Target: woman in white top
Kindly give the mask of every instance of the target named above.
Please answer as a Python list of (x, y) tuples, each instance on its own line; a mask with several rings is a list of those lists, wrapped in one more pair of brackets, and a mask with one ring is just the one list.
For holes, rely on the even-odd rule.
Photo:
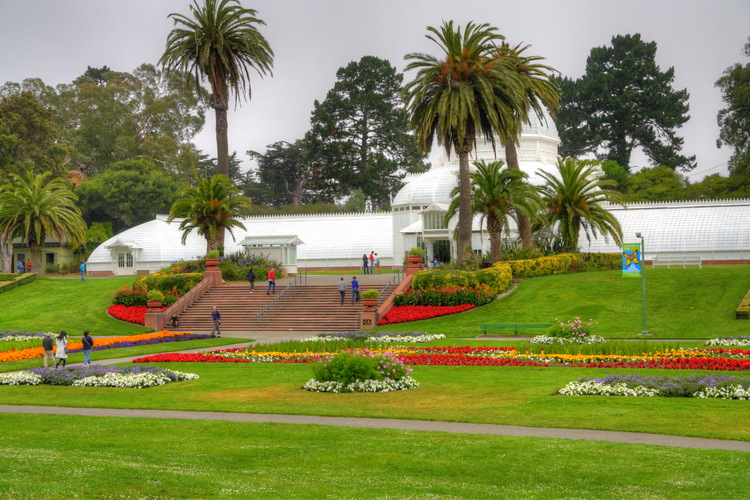
[(68, 357), (67, 350), (67, 345), (68, 339), (67, 334), (64, 330), (59, 333), (56, 339), (56, 356), (58, 360), (56, 367), (60, 367), (61, 362), (63, 367), (65, 367), (67, 358)]

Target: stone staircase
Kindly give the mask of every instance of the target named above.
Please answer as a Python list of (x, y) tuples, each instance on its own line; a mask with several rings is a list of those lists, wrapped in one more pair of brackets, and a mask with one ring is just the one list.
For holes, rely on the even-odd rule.
[[(292, 331), (335, 332), (357, 329), (358, 314), (362, 311), (361, 303), (351, 304), (351, 297), (348, 291), (344, 305), (340, 305), (340, 294), (334, 285), (305, 285), (297, 288), (297, 292), (293, 294), (258, 326), (258, 331)], [(215, 304), (221, 313), (221, 332), (244, 331), (254, 331), (253, 318), (282, 290), (278, 287), (276, 295), (267, 295), (265, 283), (256, 283), (255, 293), (249, 294), (249, 284), (233, 284), (213, 288), (197, 301), (180, 316), (179, 331), (210, 332), (213, 326), (211, 315), (212, 308)]]

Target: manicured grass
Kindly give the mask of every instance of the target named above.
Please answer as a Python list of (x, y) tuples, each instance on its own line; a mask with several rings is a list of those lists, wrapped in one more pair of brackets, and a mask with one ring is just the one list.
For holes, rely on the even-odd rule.
[[(114, 359), (184, 350), (205, 348), (209, 350), (222, 346), (247, 342), (250, 339), (238, 339), (226, 337), (177, 342), (168, 342), (150, 345), (130, 347), (115, 348), (92, 352), (92, 360)], [(0, 362), (0, 372), (9, 372), (44, 366), (43, 357), (14, 361)], [(84, 353), (70, 353), (67, 360), (68, 364), (83, 363)], [(72, 342), (80, 339), (71, 339)], [(41, 345), (40, 341), (37, 346)]]
[(145, 327), (116, 320), (106, 315), (106, 309), (110, 305), (115, 292), (125, 285), (132, 286), (135, 276), (88, 279), (82, 282), (76, 279), (38, 277), (36, 281), (0, 295), (0, 327), (7, 329), (21, 329), (37, 331), (54, 331), (65, 330), (70, 334), (78, 334), (84, 330), (89, 330), (94, 335), (127, 335), (143, 333), (151, 331)]
[[(306, 364), (224, 363), (158, 363), (159, 367), (199, 374), (201, 379), (141, 390), (128, 390), (112, 388), (36, 386), (0, 386), (0, 401), (7, 404), (242, 412), (413, 419), (518, 425), (536, 427), (556, 427), (645, 432), (750, 441), (750, 427), (736, 423), (747, 421), (748, 401), (707, 400), (672, 398), (639, 398), (587, 396), (573, 397), (553, 396), (565, 384), (584, 376), (595, 377), (611, 373), (637, 373), (643, 375), (665, 375), (663, 370), (615, 370), (575, 368), (417, 366), (412, 376), (423, 385), (418, 389), (388, 393), (326, 394), (305, 391), (300, 388), (312, 375), (312, 368)], [(680, 370), (679, 375), (694, 373)]]
[[(381, 326), (377, 330), (392, 331), (426, 331), (434, 334), (441, 333), (451, 337), (472, 337), (480, 334), (479, 324), (515, 323), (551, 323), (557, 318), (567, 321), (577, 316), (586, 319), (591, 318), (598, 322), (594, 333), (609, 338), (632, 338), (642, 331), (641, 279), (622, 278), (620, 270), (562, 275), (536, 278), (522, 282), (512, 294), (500, 300), (464, 313), (421, 321)], [(748, 335), (750, 324), (747, 320), (736, 320), (734, 311), (750, 287), (750, 266), (727, 266), (682, 269), (650, 268), (646, 269), (647, 289), (647, 313), (648, 329), (654, 338), (710, 338), (725, 335)], [(544, 331), (528, 331), (527, 335), (540, 334)]]
[(23, 426), (16, 415), (0, 415), (3, 460), (0, 464), (0, 490), (6, 498), (215, 498), (598, 498), (686, 498), (719, 499), (744, 497), (750, 487), (750, 453), (653, 447), (635, 445), (547, 439), (452, 434), (432, 432), (357, 429), (307, 425), (253, 424), (171, 420), (23, 415)]

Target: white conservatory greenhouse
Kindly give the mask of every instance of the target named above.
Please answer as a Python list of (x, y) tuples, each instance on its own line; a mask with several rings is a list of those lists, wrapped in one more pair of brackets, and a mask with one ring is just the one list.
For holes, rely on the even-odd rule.
[[(445, 224), (444, 215), (450, 202), (450, 193), (458, 185), (458, 161), (442, 159), (428, 171), (406, 177), (404, 186), (391, 201), (392, 212), (263, 216), (242, 219), (246, 229), (234, 229), (234, 235), (227, 233), (225, 253), (230, 254), (246, 248), (279, 258), (292, 274), (296, 268), (360, 268), (363, 254), (377, 253), (384, 268), (401, 266), (409, 249), (418, 246), (424, 249), (430, 261), (435, 256), (440, 263), (451, 261), (456, 252), (452, 237), (458, 217)], [(636, 232), (644, 236), (645, 260), (659, 262), (750, 263), (750, 200), (741, 200), (641, 203), (608, 207), (622, 225), (624, 242), (638, 242)], [(144, 274), (154, 272), (176, 261), (198, 259), (206, 254), (206, 240), (193, 231), (183, 246), (179, 219), (167, 224), (165, 215), (122, 232), (99, 246), (91, 255), (87, 263), (91, 275)], [(556, 172), (558, 135), (551, 118), (544, 121), (534, 120), (522, 130), (518, 148), (520, 169), (528, 174), (530, 184), (541, 185), (540, 171)], [(582, 233), (579, 249), (584, 252), (621, 252), (614, 242), (599, 238), (588, 241)], [(493, 161), (504, 158), (504, 150), (499, 146), (495, 154), (489, 141), (477, 139), (477, 154), (472, 160)], [(476, 216), (471, 248), (488, 251), (489, 239)], [(515, 225), (508, 229), (515, 233)]]

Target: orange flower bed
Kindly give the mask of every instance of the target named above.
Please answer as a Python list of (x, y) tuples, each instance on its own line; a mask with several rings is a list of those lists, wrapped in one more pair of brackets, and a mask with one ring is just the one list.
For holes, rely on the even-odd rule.
[[(120, 337), (98, 338), (94, 341), (96, 346), (108, 345), (126, 342), (132, 342), (152, 339), (157, 338), (173, 337), (183, 335), (191, 335), (191, 332), (173, 332), (166, 330), (159, 332)], [(15, 350), (0, 352), (0, 362), (38, 358), (44, 355), (43, 347), (37, 347), (15, 351)], [(80, 350), (83, 346), (82, 342), (69, 342), (67, 345), (69, 350)]]

